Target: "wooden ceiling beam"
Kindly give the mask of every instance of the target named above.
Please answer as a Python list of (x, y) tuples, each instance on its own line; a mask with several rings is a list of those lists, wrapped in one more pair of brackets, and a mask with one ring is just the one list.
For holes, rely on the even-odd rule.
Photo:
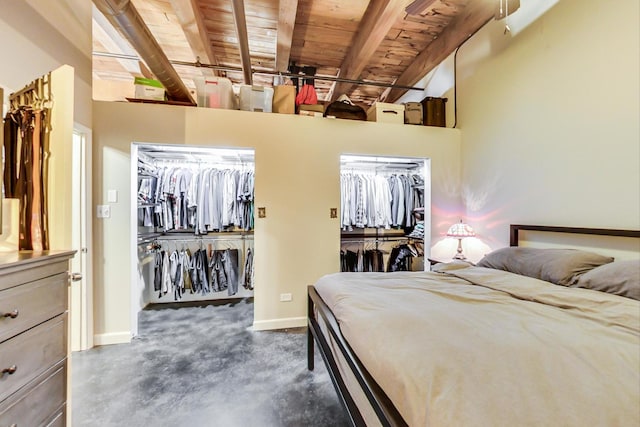
[[(495, 2), (486, 0), (475, 0), (469, 2), (468, 6), (443, 30), (441, 34), (420, 53), (409, 67), (398, 77), (396, 84), (410, 86), (415, 84), (450, 55), (453, 51), (495, 16)], [(407, 91), (403, 89), (391, 89), (386, 102), (395, 102)]]
[(238, 46), (240, 51), (241, 63), (243, 71), (244, 81), (245, 84), (252, 85), (252, 67), (249, 47), (248, 34), (244, 4), (244, 0), (232, 0), (232, 8), (238, 42)]
[[(196, 0), (170, 0), (170, 4), (175, 12), (187, 40), (194, 54), (194, 59), (199, 58), (200, 62), (215, 65), (220, 65), (212, 49), (208, 36), (202, 15)], [(200, 68), (202, 74), (206, 77), (216, 76), (219, 73), (209, 68)]]
[(298, 5), (298, 0), (279, 0), (279, 9), (277, 29), (276, 48), (276, 71), (286, 72), (288, 69), (290, 55), (293, 37), (293, 33)]
[(405, 10), (407, 14), (414, 15), (421, 14), (435, 3), (436, 0), (415, 0), (408, 6), (407, 6)]
[[(364, 14), (355, 37), (340, 67), (340, 78), (359, 79), (362, 72), (392, 27), (405, 12), (405, 8), (411, 0), (371, 0)], [(348, 83), (338, 83), (332, 95), (332, 101), (342, 94), (351, 92), (353, 85)]]

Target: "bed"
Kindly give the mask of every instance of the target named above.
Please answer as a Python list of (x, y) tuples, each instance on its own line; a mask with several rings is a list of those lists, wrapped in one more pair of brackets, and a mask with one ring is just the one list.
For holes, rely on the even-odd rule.
[(326, 275), (308, 289), (308, 369), (314, 369), (314, 348), (319, 350), (353, 426), (399, 426), (640, 425), (640, 293), (638, 260), (621, 261), (585, 250), (519, 248), (519, 233), (525, 230), (594, 236), (615, 236), (632, 240), (631, 251), (639, 251), (640, 231), (511, 225), (511, 247), (495, 251), (473, 266), (453, 264), (436, 265), (436, 272), (340, 273)]

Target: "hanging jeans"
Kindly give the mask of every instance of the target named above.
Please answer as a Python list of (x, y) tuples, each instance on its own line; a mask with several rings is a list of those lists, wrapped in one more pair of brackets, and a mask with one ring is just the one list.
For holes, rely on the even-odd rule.
[(253, 252), (251, 248), (248, 248), (246, 253), (242, 283), (244, 288), (250, 290), (254, 290), (253, 271)]
[(238, 269), (238, 249), (227, 249), (224, 254), (224, 261), (225, 271), (227, 276), (228, 290), (228, 295), (230, 296), (235, 295), (238, 291), (238, 284), (239, 280)]
[(411, 266), (413, 255), (413, 253), (410, 248), (406, 245), (402, 245), (393, 248), (390, 256), (388, 261), (388, 265), (387, 272), (404, 271), (411, 271)]
[(238, 249), (227, 249), (225, 250), (214, 250), (210, 262), (212, 291), (219, 292), (226, 289), (229, 296), (235, 295), (238, 290)]
[(228, 288), (226, 271), (225, 270), (223, 257), (224, 251), (218, 250), (213, 250), (209, 266), (211, 274), (211, 287), (213, 292), (220, 292)]

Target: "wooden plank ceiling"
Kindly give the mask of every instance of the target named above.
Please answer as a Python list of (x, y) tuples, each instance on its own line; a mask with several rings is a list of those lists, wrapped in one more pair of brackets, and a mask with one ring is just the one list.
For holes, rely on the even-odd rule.
[[(229, 78), (236, 85), (248, 83), (271, 86), (275, 72), (288, 72), (288, 65), (315, 67), (317, 75), (412, 86), (443, 60), (470, 35), (494, 15), (499, 0), (145, 0), (131, 0), (169, 60), (216, 65), (222, 69), (177, 65), (173, 65), (188, 88), (195, 89), (195, 80), (217, 75)], [(142, 75), (139, 61), (122, 56), (136, 56), (135, 49), (94, 8), (93, 52), (93, 79), (131, 81), (133, 76)], [(320, 101), (329, 102), (345, 92), (353, 101), (366, 106), (377, 100), (396, 101), (406, 90), (317, 79), (314, 84)], [(114, 54), (119, 57), (105, 57), (104, 52)]]

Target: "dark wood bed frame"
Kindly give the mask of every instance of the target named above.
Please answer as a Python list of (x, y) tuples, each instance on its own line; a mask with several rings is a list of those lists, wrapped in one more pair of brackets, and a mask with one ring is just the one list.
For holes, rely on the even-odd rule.
[[(390, 400), (362, 365), (342, 335), (337, 321), (333, 314), (318, 294), (313, 286), (308, 286), (308, 321), (307, 344), (307, 361), (309, 370), (314, 370), (314, 348), (316, 342), (324, 361), (339, 398), (348, 415), (351, 425), (359, 427), (367, 426), (353, 398), (347, 388), (344, 379), (339, 370), (328, 339), (321, 331), (316, 313), (321, 316), (332, 338), (341, 354), (346, 361), (368, 401), (378, 417), (382, 426), (408, 426)], [(530, 225), (510, 225), (510, 246), (518, 246), (519, 240), (519, 231), (536, 231), (562, 233), (640, 238), (640, 230), (605, 229)]]

